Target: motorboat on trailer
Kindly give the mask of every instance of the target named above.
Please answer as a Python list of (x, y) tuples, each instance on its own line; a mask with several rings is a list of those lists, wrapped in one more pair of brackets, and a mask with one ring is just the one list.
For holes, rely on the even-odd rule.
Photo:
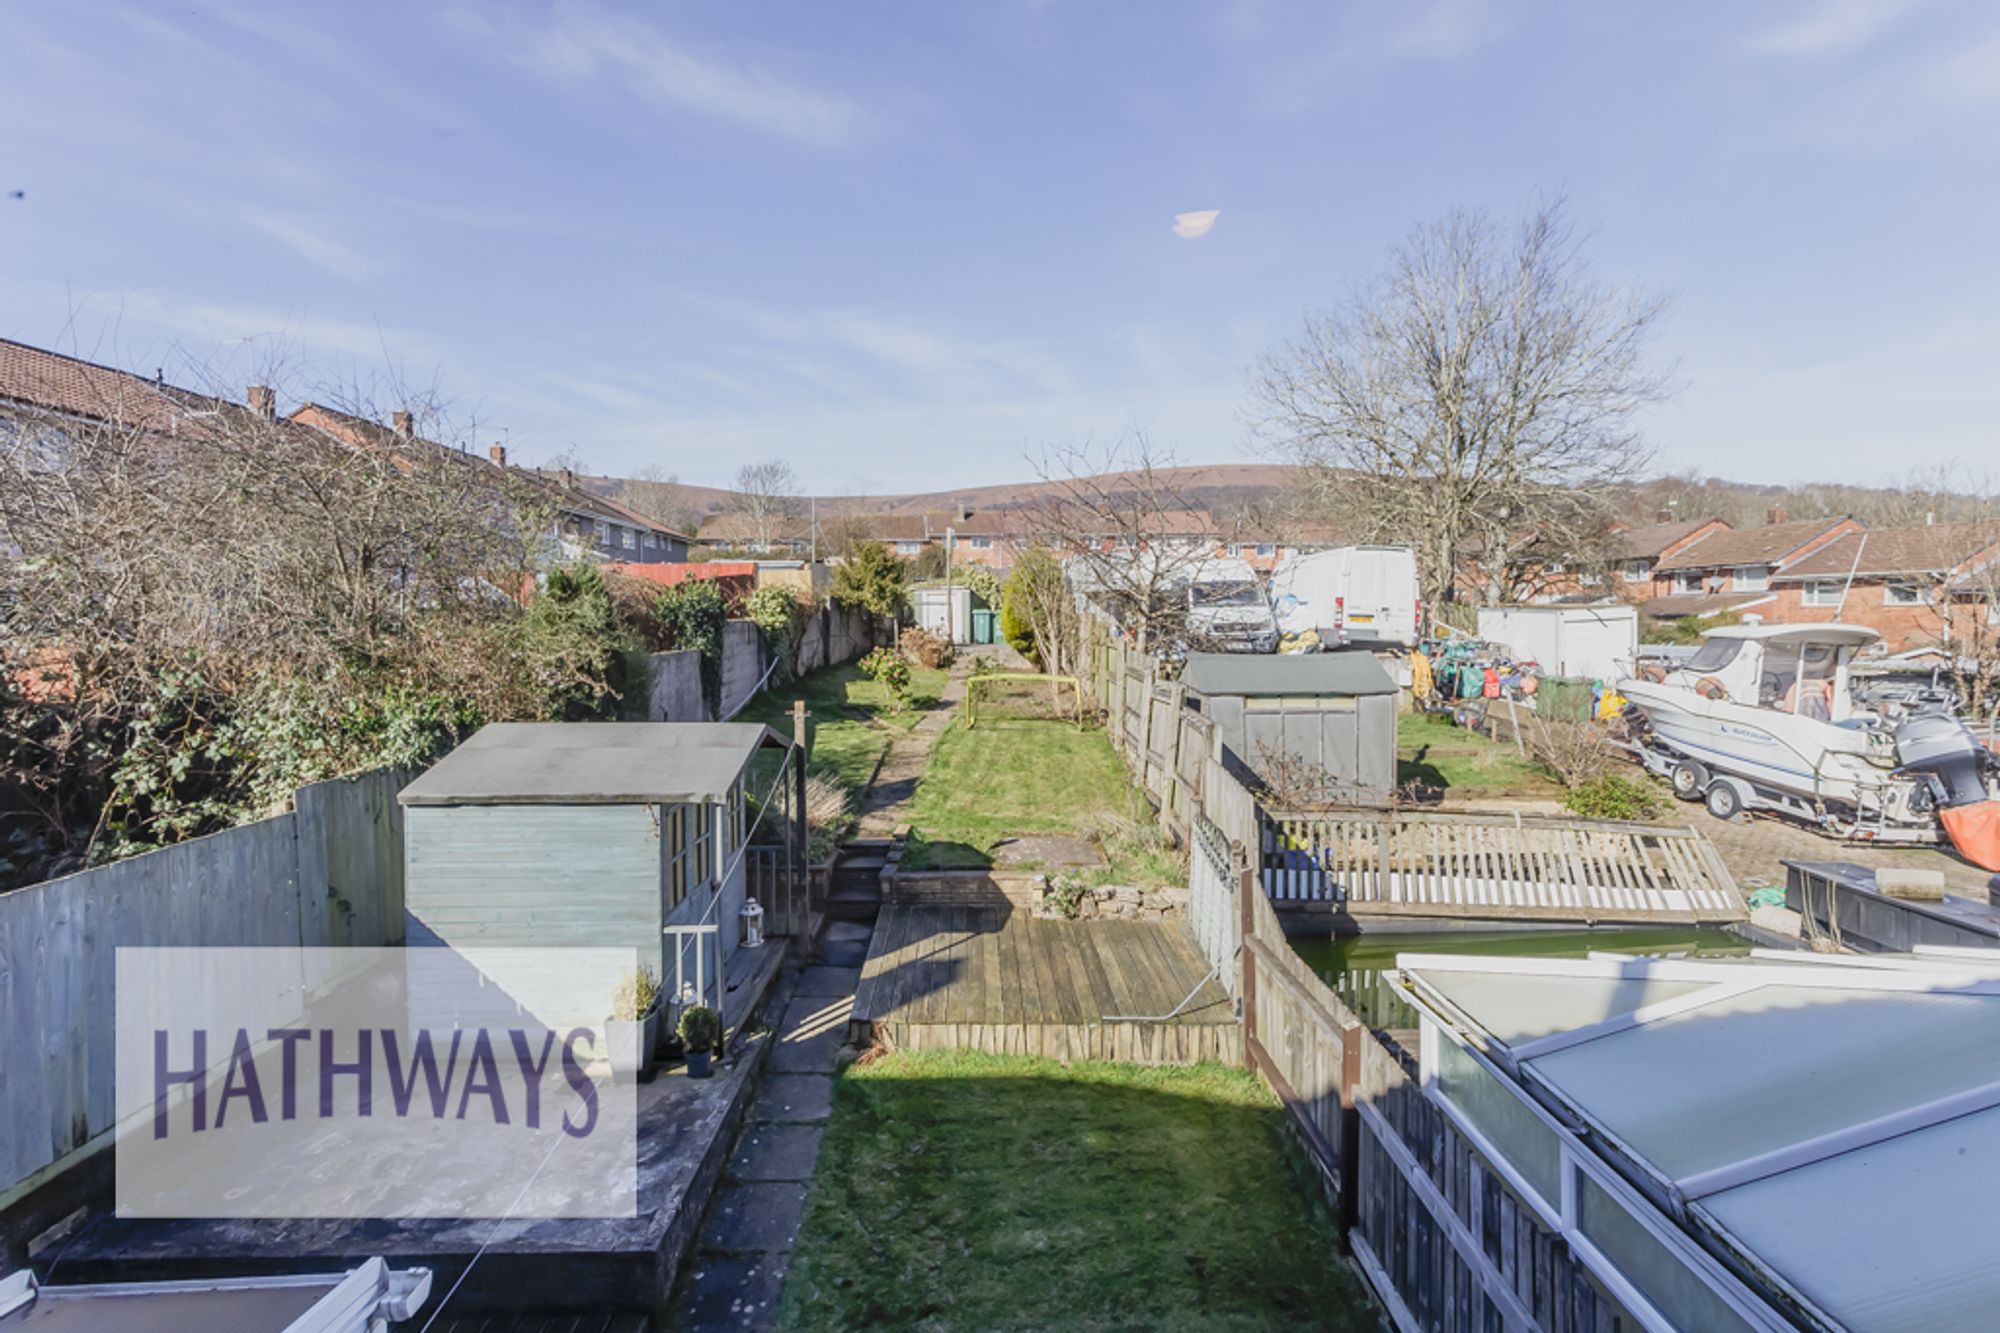
[(1963, 856), (1992, 871), (2000, 869), (2000, 759), (1959, 720), (1950, 690), (1919, 687), (1860, 706), (1850, 685), (1854, 657), (1880, 639), (1871, 628), (1837, 623), (1731, 626), (1708, 631), (1696, 652), (1678, 665), (1649, 664), (1617, 686), (1631, 706), (1629, 737), (1642, 764), (1670, 779), (1678, 797), (1706, 802), (1710, 812), (1725, 819), (1744, 809), (1765, 809), (1804, 820), (1843, 837), (1888, 842), (1936, 843), (1941, 829)]

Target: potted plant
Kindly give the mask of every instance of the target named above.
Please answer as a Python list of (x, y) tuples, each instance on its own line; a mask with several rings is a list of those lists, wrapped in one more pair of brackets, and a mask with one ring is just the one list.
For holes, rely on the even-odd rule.
[(605, 1026), (607, 1047), (614, 1080), (649, 1082), (655, 1077), (661, 1013), (658, 972), (650, 966), (643, 964), (620, 977), (612, 992), (612, 1009)]
[(712, 1073), (712, 1054), (719, 1044), (722, 1036), (721, 1016), (713, 1009), (699, 1004), (687, 1007), (680, 1015), (677, 1030), (685, 1048), (685, 1057), (688, 1076), (692, 1078), (707, 1078)]

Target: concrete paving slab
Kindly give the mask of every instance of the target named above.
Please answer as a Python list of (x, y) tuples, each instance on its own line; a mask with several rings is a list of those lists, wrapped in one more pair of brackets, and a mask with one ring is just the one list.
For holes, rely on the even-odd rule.
[(799, 997), (787, 1008), (776, 1029), (783, 1039), (808, 1038), (831, 1031), (843, 1030), (851, 1015), (853, 1006), (853, 995)]
[(829, 1073), (833, 1068), (836, 1054), (845, 1039), (845, 1023), (840, 1028), (809, 1037), (780, 1038), (773, 1050), (768, 1068), (771, 1073)]
[(814, 965), (803, 970), (794, 993), (798, 997), (852, 995), (858, 987), (861, 971), (860, 967), (840, 967), (824, 965)]
[(822, 1074), (786, 1074), (772, 1073), (765, 1078), (751, 1109), (750, 1118), (753, 1122), (768, 1123), (823, 1122), (830, 1116), (833, 1076)]
[(827, 943), (859, 943), (865, 946), (873, 936), (873, 925), (851, 921), (837, 920), (829, 922), (822, 934), (822, 940)]
[(720, 1253), (744, 1253), (773, 1250), (788, 1250), (796, 1240), (804, 1210), (806, 1185), (793, 1182), (747, 1182), (726, 1185), (718, 1192), (709, 1217), (704, 1247)]
[(812, 1175), (824, 1127), (810, 1124), (764, 1124), (747, 1127), (729, 1167), (730, 1177), (742, 1181), (807, 1181)]
[(836, 967), (858, 969), (866, 962), (868, 947), (867, 941), (847, 942), (829, 942), (822, 943), (819, 953), (820, 961)]
[(686, 1333), (708, 1333), (712, 1331), (774, 1329), (788, 1256), (780, 1253), (735, 1255), (705, 1254), (697, 1255), (680, 1328)]

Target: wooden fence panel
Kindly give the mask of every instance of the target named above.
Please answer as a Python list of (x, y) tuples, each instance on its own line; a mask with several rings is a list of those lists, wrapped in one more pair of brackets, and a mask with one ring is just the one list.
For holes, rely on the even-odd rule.
[(115, 1114), (115, 958), (119, 946), (229, 946), (386, 945), (402, 941), (401, 815), (390, 813), (399, 778), (379, 773), (304, 789), (301, 815), (289, 813), (59, 879), (0, 894), (0, 1195), (110, 1132)]

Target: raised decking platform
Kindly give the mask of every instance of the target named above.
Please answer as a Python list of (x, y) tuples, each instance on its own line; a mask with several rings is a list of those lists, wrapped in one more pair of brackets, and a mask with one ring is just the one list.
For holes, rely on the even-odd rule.
[(1168, 1064), (1210, 1060), (1240, 1063), (1243, 1049), (1230, 997), (1211, 976), (1184, 923), (1177, 920), (1044, 920), (1017, 908), (892, 904), (882, 910), (851, 1015), (853, 1037), (904, 1049), (967, 1048), (991, 1053)]

